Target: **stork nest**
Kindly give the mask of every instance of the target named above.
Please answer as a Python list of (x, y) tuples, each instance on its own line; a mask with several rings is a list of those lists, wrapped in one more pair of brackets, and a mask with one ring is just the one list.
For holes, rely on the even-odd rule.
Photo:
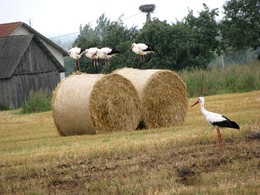
[(144, 4), (146, 5), (141, 5), (139, 8), (140, 11), (145, 12), (153, 12), (155, 9), (155, 5), (153, 4)]

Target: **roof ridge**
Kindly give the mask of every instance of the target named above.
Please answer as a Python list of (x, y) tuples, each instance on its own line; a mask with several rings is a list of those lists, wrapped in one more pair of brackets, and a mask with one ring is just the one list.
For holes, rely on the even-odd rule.
[[(10, 78), (13, 73), (18, 65), (20, 61), (27, 49), (30, 43), (35, 35), (20, 35), (16, 36), (12, 36), (2, 37), (1, 38), (0, 46), (4, 53), (2, 56), (5, 56), (5, 58), (1, 59), (0, 68), (1, 66), (0, 78)], [(19, 41), (19, 39), (22, 40), (23, 44), (19, 44), (19, 46), (14, 46), (18, 38)], [(11, 48), (10, 50), (10, 47), (13, 47), (18, 50), (14, 53), (10, 52), (14, 49)], [(7, 60), (8, 59), (14, 59), (11, 61), (9, 61), (9, 64), (5, 64), (7, 63), (3, 60)], [(9, 49), (6, 48), (8, 48), (9, 46)]]
[(11, 35), (17, 28), (23, 24), (22, 22), (13, 22), (11, 23), (6, 23), (0, 24), (0, 37), (6, 37)]
[(20, 21), (15, 21), (17, 22), (12, 22), (0, 23), (0, 25), (4, 25), (18, 23), (24, 23)]
[(67, 55), (67, 51), (66, 51), (61, 47), (36, 30), (24, 22), (18, 21), (20, 22), (16, 22), (0, 24), (0, 37), (6, 37), (11, 35), (19, 26), (23, 26), (29, 30), (30, 31), (35, 35), (39, 37), (55, 48), (59, 50), (64, 56)]

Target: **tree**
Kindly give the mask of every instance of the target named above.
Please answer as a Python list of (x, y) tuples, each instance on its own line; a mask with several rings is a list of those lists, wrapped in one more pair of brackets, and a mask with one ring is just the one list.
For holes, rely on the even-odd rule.
[(155, 54), (146, 60), (145, 64), (142, 64), (142, 68), (162, 68), (174, 70), (179, 70), (184, 68), (195, 67), (206, 68), (208, 63), (215, 58), (215, 53), (219, 51), (220, 43), (217, 38), (219, 35), (218, 25), (215, 18), (218, 14), (217, 9), (209, 10), (207, 6), (204, 3), (204, 10), (200, 12), (198, 17), (194, 17), (192, 9), (189, 13), (184, 19), (184, 20), (175, 24), (168, 24), (166, 21), (162, 22), (156, 19), (144, 26), (136, 38), (136, 40), (144, 42), (153, 45), (155, 48)]
[(173, 55), (169, 52), (173, 51), (171, 40), (172, 33), (171, 32), (171, 25), (167, 24), (166, 22), (162, 22), (158, 19), (154, 19), (154, 20), (148, 23), (142, 28), (133, 42), (140, 42), (148, 44), (153, 46), (155, 50), (155, 54), (150, 54), (145, 57), (145, 62), (140, 62), (139, 58), (135, 58), (136, 69), (137, 68), (156, 68), (169, 69), (173, 69), (172, 65), (176, 62), (171, 60)]
[(257, 49), (260, 45), (260, 4), (259, 0), (231, 0), (226, 2), (227, 3), (223, 6), (225, 15), (221, 23), (221, 27), (222, 39), (225, 48), (230, 48), (236, 51), (244, 49)]
[[(207, 6), (204, 3), (204, 10), (200, 12), (198, 17), (194, 17), (192, 9), (188, 14), (183, 21), (179, 21), (175, 24), (170, 24), (165, 21), (161, 21), (155, 18), (150, 22), (144, 25), (144, 26), (140, 31), (135, 27), (128, 29), (122, 22), (121, 17), (116, 21), (111, 21), (103, 14), (98, 18), (96, 27), (94, 28), (87, 24), (84, 28), (80, 27), (80, 34), (74, 45), (76, 45), (83, 48), (108, 46), (116, 49), (121, 53), (110, 60), (110, 71), (123, 67), (131, 67), (144, 69), (151, 68), (176, 70), (180, 70), (186, 68), (195, 67), (206, 68), (208, 63), (215, 57), (215, 55), (219, 50), (219, 41), (217, 38), (219, 35), (218, 25), (215, 18), (218, 14), (217, 9), (209, 10)], [(142, 42), (154, 46), (155, 53), (146, 56), (145, 62), (140, 62), (139, 58), (129, 50), (132, 43)], [(82, 70), (90, 73), (94, 72), (91, 63), (88, 59), (84, 58), (81, 62)]]
[[(131, 27), (133, 28), (127, 29), (124, 25), (120, 17), (117, 21), (110, 21), (103, 13), (96, 21), (97, 24), (95, 28), (93, 28), (88, 24), (80, 28), (80, 34), (73, 44), (85, 49), (92, 47), (110, 47), (119, 50), (120, 54), (117, 56), (111, 59), (110, 64), (110, 70), (113, 71), (113, 70), (124, 66), (130, 62), (129, 59), (131, 58), (130, 53), (125, 51), (128, 51), (131, 45), (131, 40), (133, 40), (136, 35), (137, 31), (136, 27)], [(82, 57), (81, 64), (82, 70), (89, 73), (95, 73), (95, 70), (93, 69), (92, 62), (88, 59)], [(104, 65), (101, 60), (99, 63), (99, 72), (102, 72)]]
[(219, 27), (215, 19), (218, 14), (218, 9), (209, 10), (206, 4), (203, 4), (204, 8), (199, 14), (197, 18), (193, 16), (193, 12), (192, 9), (184, 20), (184, 24), (190, 29), (189, 39), (190, 53), (193, 59), (190, 63), (194, 66), (198, 66), (202, 68), (206, 68), (209, 62), (215, 58), (215, 54), (220, 54), (220, 42), (218, 38), (219, 36)]

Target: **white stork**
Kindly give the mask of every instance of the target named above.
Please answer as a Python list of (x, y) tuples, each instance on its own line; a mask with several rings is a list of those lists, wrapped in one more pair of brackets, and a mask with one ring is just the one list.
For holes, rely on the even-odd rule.
[(216, 127), (218, 139), (218, 143), (221, 148), (222, 148), (222, 141), (221, 134), (219, 129), (222, 128), (232, 128), (237, 129), (239, 130), (240, 128), (238, 124), (236, 122), (232, 121), (226, 117), (217, 113), (212, 112), (208, 111), (204, 108), (204, 103), (205, 101), (203, 97), (199, 97), (195, 103), (190, 107), (192, 107), (199, 103), (200, 103), (200, 105), (201, 111), (205, 118), (207, 122), (215, 127)]
[(109, 62), (110, 58), (111, 58), (120, 52), (115, 49), (107, 47), (102, 47), (104, 48), (98, 49), (97, 54), (98, 59), (103, 59), (105, 63), (106, 70), (109, 70)]
[(76, 73), (79, 74), (80, 74), (80, 63), (79, 61), (81, 57), (84, 52), (84, 50), (78, 47), (75, 47), (71, 48), (68, 52), (68, 56), (69, 54), (70, 58), (74, 59), (76, 62)]
[(134, 43), (130, 46), (132, 47), (130, 48), (135, 54), (140, 55), (140, 60), (141, 62), (145, 60), (145, 57), (143, 57), (149, 53), (153, 53), (155, 52), (152, 46), (144, 44), (145, 43)]
[(87, 49), (86, 49), (84, 53), (86, 57), (92, 60), (93, 64), (94, 67), (97, 72), (98, 68), (98, 59), (97, 54), (98, 48), (96, 47), (92, 47)]

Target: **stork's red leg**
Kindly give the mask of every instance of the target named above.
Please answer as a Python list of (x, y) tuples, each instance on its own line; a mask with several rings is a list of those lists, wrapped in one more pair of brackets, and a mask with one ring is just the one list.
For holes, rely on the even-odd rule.
[(75, 63), (75, 68), (77, 72), (78, 63), (78, 60), (76, 60)]
[(98, 73), (98, 69), (97, 60), (94, 60), (94, 64), (95, 72)]
[(105, 72), (107, 72), (107, 59), (105, 59)]
[(107, 59), (107, 69), (106, 67), (107, 70), (105, 71), (109, 72), (109, 59)]
[(96, 60), (96, 66), (98, 71), (98, 60), (96, 58), (95, 62)]
[(80, 74), (80, 64), (79, 60), (76, 60), (76, 73), (79, 74)]
[(222, 150), (222, 142), (221, 133), (218, 127), (217, 129), (218, 143)]

